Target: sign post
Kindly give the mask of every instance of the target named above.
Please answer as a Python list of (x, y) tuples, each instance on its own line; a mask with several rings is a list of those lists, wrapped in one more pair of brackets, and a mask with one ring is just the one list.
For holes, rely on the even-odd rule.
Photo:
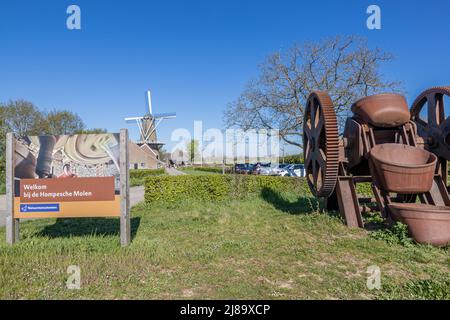
[(8, 244), (13, 244), (19, 240), (19, 219), (14, 218), (14, 194), (15, 190), (14, 183), (14, 179), (15, 147), (15, 139), (13, 133), (7, 133), (6, 142), (6, 208), (6, 240)]
[(130, 210), (129, 187), (129, 160), (128, 137), (128, 129), (121, 129), (120, 134), (120, 186), (121, 202), (120, 225), (120, 235), (121, 245), (125, 246), (129, 244), (131, 239), (131, 224), (129, 210)]
[(127, 129), (123, 129), (118, 133), (61, 135), (31, 136), (18, 137), (11, 133), (7, 134), (6, 162), (7, 166), (6, 175), (7, 206), (6, 233), (7, 243), (13, 244), (19, 240), (19, 219), (56, 218), (74, 218), (115, 217), (120, 218), (120, 242), (123, 247), (131, 242), (131, 228), (129, 186), (129, 166), (128, 133)]

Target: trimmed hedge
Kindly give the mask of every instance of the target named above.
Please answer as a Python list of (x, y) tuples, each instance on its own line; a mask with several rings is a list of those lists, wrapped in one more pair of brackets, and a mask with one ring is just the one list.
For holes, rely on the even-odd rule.
[[(189, 169), (197, 171), (207, 172), (212, 173), (222, 174), (222, 167), (186, 167), (184, 168), (180, 168), (181, 171), (183, 171), (183, 169)], [(232, 168), (228, 166), (226, 166), (225, 169), (225, 173), (230, 173), (232, 172)]]
[(161, 175), (165, 174), (165, 169), (163, 168), (159, 168), (161, 169), (150, 169), (136, 170), (134, 169), (130, 170), (130, 178), (138, 178), (138, 179), (147, 177), (148, 176), (154, 176)]
[(295, 155), (290, 155), (283, 157), (285, 158), (280, 158), (280, 163), (295, 164), (300, 164), (304, 163), (303, 154), (299, 154)]
[(160, 202), (173, 203), (184, 200), (211, 201), (220, 201), (230, 199), (241, 199), (249, 196), (260, 195), (264, 190), (269, 189), (276, 192), (295, 191), (302, 195), (310, 194), (309, 190), (305, 183), (304, 179), (284, 177), (258, 176), (244, 175), (208, 175), (202, 176), (185, 175), (181, 176), (173, 176), (147, 177), (145, 181), (145, 200), (148, 204), (156, 202)]

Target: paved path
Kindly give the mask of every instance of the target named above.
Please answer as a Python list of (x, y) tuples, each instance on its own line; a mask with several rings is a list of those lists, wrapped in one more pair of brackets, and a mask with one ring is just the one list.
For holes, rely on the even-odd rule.
[(144, 201), (144, 198), (145, 190), (144, 186), (139, 186), (135, 187), (131, 187), (130, 190), (130, 206), (132, 207), (137, 204)]
[[(144, 188), (143, 186), (140, 186), (136, 187), (131, 187), (130, 190), (130, 205), (133, 206), (139, 203), (140, 202), (144, 201)], [(4, 195), (0, 195), (0, 227), (5, 225), (6, 221), (6, 196)]]
[(168, 174), (171, 175), (185, 175), (186, 173), (180, 171), (175, 169), (176, 168), (172, 168), (166, 167), (165, 169)]

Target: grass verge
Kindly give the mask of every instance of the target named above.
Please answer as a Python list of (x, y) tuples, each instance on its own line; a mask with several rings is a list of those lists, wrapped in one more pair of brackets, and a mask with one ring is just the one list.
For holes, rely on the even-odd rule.
[[(255, 197), (240, 201), (234, 200), (215, 203), (201, 202), (184, 202), (168, 209), (164, 204), (140, 205), (132, 208), (132, 244), (126, 248), (119, 247), (119, 219), (35, 220), (21, 224), (21, 241), (12, 247), (5, 244), (5, 230), (0, 227), (0, 299), (127, 299), (230, 299), (449, 299), (449, 250), (417, 245), (405, 245), (371, 237), (367, 231), (345, 227), (339, 217), (318, 212), (315, 199), (301, 198), (290, 192), (274, 197)], [(81, 267), (81, 290), (66, 289), (67, 269), (70, 264)], [(381, 290), (368, 290), (366, 268), (374, 264), (381, 268)]]

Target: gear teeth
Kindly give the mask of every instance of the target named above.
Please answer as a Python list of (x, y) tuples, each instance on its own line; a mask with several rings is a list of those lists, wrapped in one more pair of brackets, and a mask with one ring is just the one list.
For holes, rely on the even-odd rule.
[(450, 96), (450, 86), (440, 86), (436, 87), (433, 87), (428, 89), (423, 92), (417, 97), (413, 103), (410, 111), (411, 115), (411, 119), (415, 119), (418, 115), (419, 116), (420, 112), (424, 105), (423, 106), (422, 102), (428, 95), (433, 94), (441, 94), (445, 95)]
[[(325, 168), (322, 168), (322, 185), (318, 189), (318, 185), (309, 179), (309, 175), (313, 174), (312, 169), (306, 167), (307, 178), (308, 184), (313, 194), (318, 197), (330, 197), (335, 188), (337, 180), (339, 168), (339, 139), (337, 119), (333, 104), (331, 98), (326, 92), (320, 91), (314, 91), (309, 96), (305, 110), (304, 126), (306, 126), (307, 120), (309, 118), (311, 113), (310, 106), (311, 99), (315, 99), (318, 103), (318, 108), (320, 108), (320, 115), (323, 120), (323, 128), (321, 134), (325, 129), (325, 148), (324, 152), (326, 157)], [(306, 149), (306, 144), (304, 139), (304, 153)], [(315, 140), (320, 139), (320, 134), (319, 137), (314, 136)], [(316, 135), (315, 131), (311, 134)], [(307, 156), (305, 153), (305, 160)], [(306, 137), (305, 133), (303, 136)]]

